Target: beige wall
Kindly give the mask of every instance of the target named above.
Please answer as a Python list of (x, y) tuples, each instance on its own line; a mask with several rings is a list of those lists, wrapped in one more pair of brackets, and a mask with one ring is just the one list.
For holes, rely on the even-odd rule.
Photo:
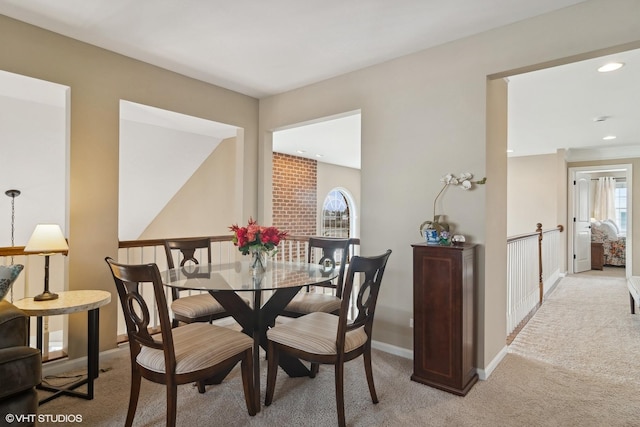
[(512, 236), (534, 232), (539, 221), (543, 226), (543, 230), (553, 229), (560, 224), (565, 232), (560, 240), (561, 247), (559, 251), (561, 255), (559, 268), (562, 273), (567, 272), (567, 241), (568, 237), (567, 228), (567, 204), (568, 200), (567, 177), (567, 166), (564, 149), (554, 154), (508, 158), (507, 199), (507, 236)]
[(356, 169), (319, 162), (317, 164), (317, 201), (318, 223), (317, 230), (321, 230), (321, 216), (325, 198), (332, 189), (337, 188), (347, 193), (352, 197), (355, 204), (355, 212), (352, 210), (349, 215), (356, 218), (356, 229), (352, 231), (352, 236), (356, 237), (360, 237), (359, 220), (361, 203), (360, 178), (360, 170)]
[(565, 235), (563, 239), (560, 240), (560, 253), (565, 255), (561, 258), (559, 267), (561, 272), (568, 272), (568, 229), (568, 174), (567, 163), (565, 159), (565, 150), (558, 150), (556, 161), (556, 174), (558, 178), (557, 184), (557, 213), (558, 225), (563, 225)]
[(185, 184), (155, 218), (142, 234), (139, 239), (149, 239), (222, 235), (230, 234), (228, 227), (238, 222), (235, 209), (236, 192), (234, 174), (236, 164), (235, 151), (236, 138), (231, 138), (222, 141)]
[[(486, 369), (505, 347), (506, 252), (506, 147), (504, 90), (487, 84), (487, 76), (494, 78), (510, 75), (516, 70), (529, 70), (624, 49), (640, 48), (640, 3), (636, 0), (595, 0), (417, 53), (260, 101), (203, 83), (0, 16), (1, 69), (71, 86), (71, 161), (69, 229), (69, 287), (114, 290), (102, 258), (116, 255), (117, 241), (118, 137), (118, 103), (121, 98), (244, 128), (244, 171), (236, 171), (242, 190), (242, 218), (253, 214), (262, 222), (270, 220), (271, 131), (289, 125), (354, 110), (362, 111), (361, 232), (363, 254), (393, 249), (378, 306), (375, 339), (406, 349), (412, 348), (412, 276), (411, 243), (421, 240), (416, 227), (431, 215), (433, 199), (440, 188), (439, 177), (446, 173), (468, 171), (488, 178), (488, 184), (469, 192), (448, 193), (443, 209), (459, 231), (481, 245), (478, 260), (478, 366)], [(110, 304), (101, 320), (101, 348), (115, 345), (115, 304)], [(85, 321), (72, 323), (70, 354), (85, 353)]]
[[(477, 366), (491, 371), (500, 358), (486, 356), (487, 349), (504, 349), (505, 335), (497, 332), (506, 329), (507, 296), (506, 289), (507, 265), (507, 249), (505, 240), (507, 219), (506, 199), (507, 187), (507, 159), (505, 154), (507, 147), (507, 102), (508, 96), (506, 83), (503, 78), (488, 81), (486, 106), (487, 110), (486, 148), (487, 156), (486, 164), (488, 180), (483, 214), (485, 228), (488, 232), (483, 245), (479, 245), (479, 259), (476, 277), (477, 297), (475, 302), (478, 322), (477, 333), (478, 352), (477, 357)], [(486, 376), (488, 372), (481, 372), (481, 378)]]
[[(242, 128), (245, 142), (239, 151), (244, 163), (244, 170), (238, 173), (242, 197), (242, 217), (256, 214), (257, 170), (257, 141), (258, 103), (255, 99), (207, 84), (16, 21), (0, 15), (0, 39), (2, 43), (0, 69), (69, 86), (71, 90), (71, 113), (69, 205), (68, 236), (70, 245), (68, 289), (104, 289), (112, 292), (112, 303), (101, 310), (100, 332), (101, 349), (113, 348), (116, 343), (116, 296), (114, 286), (104, 260), (104, 256), (116, 257), (118, 244), (118, 167), (119, 101), (123, 99), (168, 110), (229, 124)], [(70, 318), (69, 352), (71, 358), (86, 354), (86, 314), (76, 314)]]
[[(640, 2), (631, 0), (598, 0), (589, 2), (384, 63), (260, 101), (259, 147), (263, 171), (268, 171), (267, 155), (271, 147), (271, 131), (286, 126), (349, 111), (362, 110), (362, 184), (361, 233), (363, 253), (381, 252), (390, 247), (392, 251), (379, 301), (375, 339), (406, 349), (412, 348), (412, 331), (408, 328), (412, 310), (412, 270), (411, 243), (418, 241), (417, 226), (431, 215), (433, 199), (440, 188), (439, 177), (448, 172), (469, 171), (480, 177), (486, 175), (488, 184), (466, 194), (447, 194), (445, 213), (470, 240), (480, 243), (479, 269), (478, 366), (486, 368), (505, 347), (505, 313), (506, 275), (495, 271), (505, 267), (506, 217), (506, 145), (488, 139), (487, 76), (494, 78), (511, 75), (514, 70), (528, 70), (587, 57), (597, 50), (628, 43), (626, 48), (637, 47), (640, 35), (636, 17), (640, 15)], [(264, 216), (270, 211), (268, 198), (260, 197), (258, 207)], [(267, 172), (260, 190), (266, 193), (270, 187)]]
[(565, 226), (565, 218), (557, 218), (558, 212), (558, 181), (566, 182), (566, 173), (558, 177), (557, 173), (557, 154), (508, 158), (507, 199), (507, 235), (512, 236), (535, 232), (537, 223), (541, 223), (544, 230), (556, 227), (559, 223)]

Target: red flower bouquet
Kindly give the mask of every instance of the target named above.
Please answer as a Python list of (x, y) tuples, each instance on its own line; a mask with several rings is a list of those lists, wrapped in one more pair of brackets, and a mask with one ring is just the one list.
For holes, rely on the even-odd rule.
[(271, 255), (275, 254), (278, 244), (287, 237), (287, 232), (280, 231), (275, 227), (266, 227), (258, 225), (251, 217), (246, 227), (241, 227), (235, 224), (228, 228), (234, 232), (233, 242), (244, 256), (254, 251), (265, 252)]

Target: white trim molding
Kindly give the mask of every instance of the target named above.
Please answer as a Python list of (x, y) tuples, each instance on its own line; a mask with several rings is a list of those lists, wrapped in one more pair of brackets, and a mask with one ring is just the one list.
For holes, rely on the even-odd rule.
[(372, 343), (372, 348), (394, 355), (405, 358), (406, 359), (413, 360), (413, 350), (400, 347), (385, 343), (373, 340)]
[(501, 349), (501, 350), (491, 362), (487, 366), (485, 369), (478, 369), (479, 380), (485, 380), (489, 378), (489, 377), (508, 353), (508, 347), (506, 346)]

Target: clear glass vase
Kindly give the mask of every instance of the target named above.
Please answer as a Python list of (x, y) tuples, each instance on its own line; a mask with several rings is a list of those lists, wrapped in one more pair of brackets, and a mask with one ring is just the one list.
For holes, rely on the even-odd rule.
[(251, 259), (250, 262), (250, 268), (253, 274), (258, 274), (266, 272), (267, 262), (267, 255), (265, 251), (258, 249), (252, 249), (250, 252)]

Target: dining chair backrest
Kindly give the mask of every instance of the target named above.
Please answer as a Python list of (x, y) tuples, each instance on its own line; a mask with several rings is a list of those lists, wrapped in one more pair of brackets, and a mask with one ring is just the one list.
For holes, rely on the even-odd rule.
[[(132, 361), (137, 357), (141, 350), (141, 346), (164, 350), (167, 372), (171, 372), (175, 365), (175, 356), (169, 315), (161, 276), (158, 268), (155, 263), (139, 265), (127, 265), (118, 263), (109, 257), (105, 259), (110, 268), (116, 286), (123, 311), (126, 324)], [(140, 285), (146, 283), (152, 283), (156, 308), (160, 320), (161, 340), (155, 340), (148, 331), (151, 319), (150, 314), (150, 309), (140, 291)]]
[(207, 249), (207, 262), (211, 264), (212, 257), (210, 239), (206, 237), (204, 238), (194, 238), (172, 239), (165, 240), (164, 243), (165, 252), (167, 257), (168, 268), (175, 268), (175, 265), (173, 255), (173, 251), (179, 251), (179, 266), (184, 266), (187, 262), (191, 262), (195, 264), (199, 264), (199, 261), (196, 257), (195, 252), (199, 249)]
[[(388, 249), (383, 255), (368, 257), (355, 256), (351, 259), (344, 284), (344, 296), (342, 300), (339, 315), (338, 330), (336, 342), (338, 351), (344, 351), (345, 339), (345, 332), (363, 327), (370, 342), (372, 335), (373, 320), (379, 292), (388, 259), (392, 251)], [(353, 321), (349, 322), (350, 310), (354, 310)], [(352, 289), (358, 284), (357, 294), (353, 295)], [(354, 305), (350, 300), (355, 297)]]
[(309, 241), (308, 258), (307, 262), (320, 264), (329, 269), (334, 269), (337, 267), (339, 271), (336, 283), (329, 287), (335, 287), (337, 297), (341, 299), (345, 269), (349, 253), (350, 238), (309, 237)]
[[(212, 262), (211, 243), (208, 237), (202, 238), (194, 238), (168, 239), (164, 241), (164, 245), (168, 268), (171, 269), (175, 268), (174, 256), (174, 252), (179, 251), (177, 260), (179, 261), (179, 266), (181, 267), (188, 263), (199, 264), (199, 261), (196, 257), (196, 250), (201, 249), (206, 249), (207, 257), (207, 261), (209, 264)], [(172, 288), (172, 296), (173, 300), (179, 299), (179, 290), (175, 288)]]

